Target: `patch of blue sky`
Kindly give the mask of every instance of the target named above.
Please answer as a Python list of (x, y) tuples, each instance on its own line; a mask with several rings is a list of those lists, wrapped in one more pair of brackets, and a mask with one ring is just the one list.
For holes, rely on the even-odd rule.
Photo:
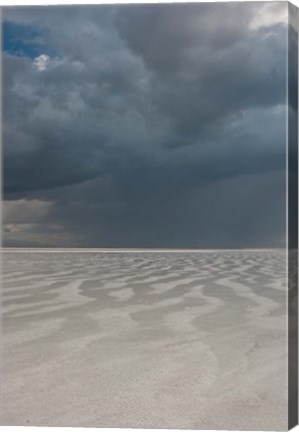
[(2, 47), (3, 51), (16, 56), (24, 56), (32, 59), (41, 55), (41, 54), (45, 54), (51, 57), (58, 55), (49, 45), (49, 36), (47, 30), (43, 28), (25, 24), (16, 23), (4, 20), (2, 29), (3, 43)]

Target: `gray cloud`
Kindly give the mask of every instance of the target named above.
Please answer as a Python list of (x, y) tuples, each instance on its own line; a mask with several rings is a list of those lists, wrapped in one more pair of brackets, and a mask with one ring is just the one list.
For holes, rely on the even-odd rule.
[[(245, 247), (283, 245), (285, 186), (285, 95), (287, 26), (283, 16), (285, 6), (279, 3), (195, 4), (125, 6), (14, 8), (4, 10), (4, 20), (12, 25), (24, 25), (43, 30), (38, 36), (38, 43), (45, 48), (42, 70), (36, 59), (26, 55), (18, 56), (11, 52), (3, 54), (4, 78), (4, 187), (6, 201), (19, 203), (18, 208), (28, 208), (28, 202), (50, 203), (42, 215), (30, 217), (18, 232), (7, 231), (7, 244), (20, 241), (54, 245), (201, 247)], [(13, 223), (15, 210), (11, 210), (7, 225)]]

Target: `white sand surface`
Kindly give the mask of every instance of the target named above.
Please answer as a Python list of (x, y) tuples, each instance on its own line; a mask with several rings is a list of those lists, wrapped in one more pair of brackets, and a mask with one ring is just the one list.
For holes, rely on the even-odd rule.
[(265, 430), (287, 430), (286, 291), (286, 258), (283, 250), (243, 251), (113, 251), (21, 250), (4, 250), (2, 302), (3, 309), (2, 424), (10, 425), (122, 427)]

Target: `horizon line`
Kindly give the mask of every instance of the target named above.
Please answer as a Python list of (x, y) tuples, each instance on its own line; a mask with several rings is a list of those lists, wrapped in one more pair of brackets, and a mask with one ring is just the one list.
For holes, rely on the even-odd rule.
[(13, 251), (17, 252), (18, 251), (23, 252), (27, 251), (30, 252), (38, 251), (43, 252), (78, 252), (78, 251), (87, 253), (91, 252), (204, 252), (227, 251), (260, 251), (287, 250), (287, 247), (272, 247), (250, 248), (182, 248), (161, 248), (131, 247), (121, 247), (117, 248), (111, 247), (42, 247), (32, 246), (28, 247), (20, 246), (2, 246), (1, 250), (6, 252)]

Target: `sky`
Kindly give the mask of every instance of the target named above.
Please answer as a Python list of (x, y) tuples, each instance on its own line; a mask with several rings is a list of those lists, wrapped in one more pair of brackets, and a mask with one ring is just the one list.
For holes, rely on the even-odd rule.
[(3, 34), (3, 164), (4, 168), (3, 245), (9, 247), (58, 247), (257, 248), (285, 246), (285, 186), (287, 2), (225, 3), (20, 7), (4, 8), (2, 16)]

